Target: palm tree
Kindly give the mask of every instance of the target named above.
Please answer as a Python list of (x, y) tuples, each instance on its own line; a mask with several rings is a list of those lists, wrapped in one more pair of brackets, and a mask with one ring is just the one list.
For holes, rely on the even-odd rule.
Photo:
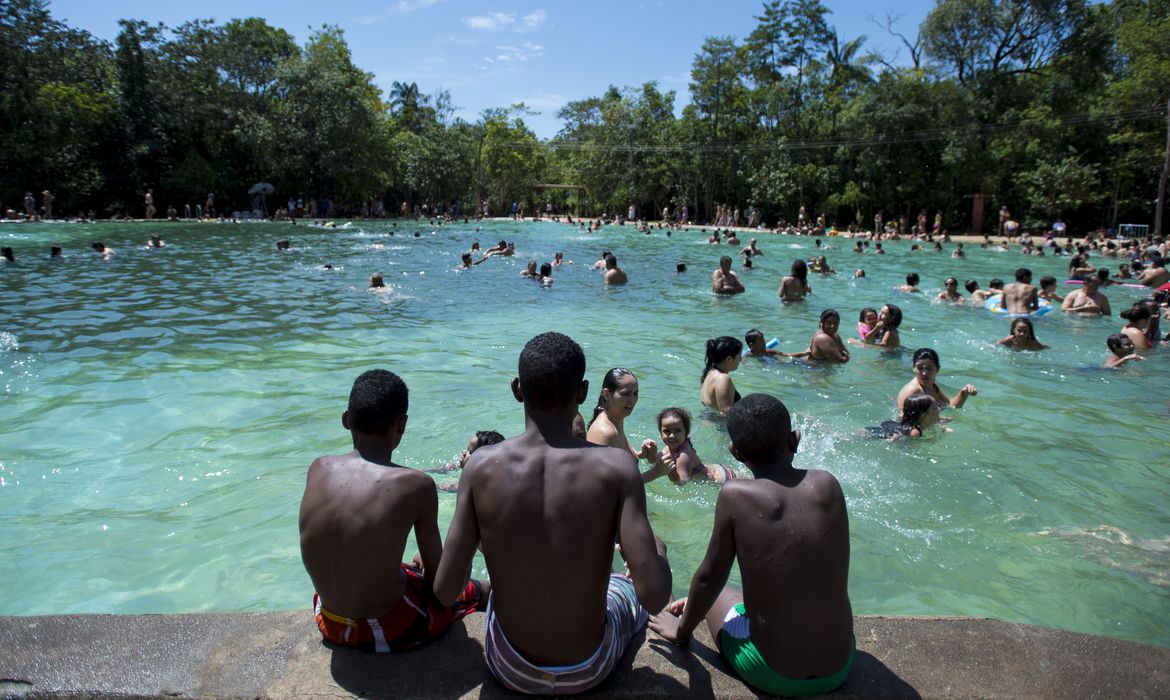
[(389, 94), (391, 110), (398, 118), (400, 124), (407, 130), (419, 133), (422, 129), (422, 119), (421, 108), (425, 106), (429, 100), (428, 96), (421, 94), (416, 83), (405, 84), (394, 80)]
[(837, 117), (843, 106), (844, 102), (856, 94), (859, 87), (873, 80), (870, 66), (877, 62), (879, 57), (872, 53), (857, 56), (866, 40), (865, 34), (844, 43), (834, 32), (824, 59), (830, 73), (826, 95), (830, 102), (832, 131), (835, 132)]

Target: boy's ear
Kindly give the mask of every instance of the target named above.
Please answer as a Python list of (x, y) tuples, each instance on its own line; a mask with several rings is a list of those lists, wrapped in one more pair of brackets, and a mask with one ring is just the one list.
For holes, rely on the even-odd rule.
[(578, 394), (576, 398), (576, 404), (581, 405), (586, 399), (588, 395), (589, 384), (588, 380), (582, 380), (581, 384), (578, 389)]
[(738, 461), (742, 463), (743, 461), (740, 457), (734, 442), (729, 440), (728, 444), (728, 448), (731, 455)]
[(408, 420), (408, 414), (404, 414), (398, 419), (396, 428), (397, 432), (401, 435), (405, 432), (405, 428)]
[(519, 377), (514, 377), (511, 383), (512, 394), (517, 402), (523, 403), (524, 399), (520, 384)]
[(346, 430), (350, 430), (349, 418), (348, 413), (348, 409), (342, 412), (341, 421), (343, 426)]

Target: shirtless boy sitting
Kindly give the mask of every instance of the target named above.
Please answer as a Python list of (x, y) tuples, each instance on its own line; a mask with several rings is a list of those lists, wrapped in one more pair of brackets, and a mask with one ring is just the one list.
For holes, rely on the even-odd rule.
[[(447, 606), (439, 606), (434, 599), (431, 582), (439, 566), (442, 548), (437, 522), (438, 500), (434, 480), (422, 472), (393, 464), (392, 452), (400, 444), (407, 420), (408, 389), (399, 377), (388, 370), (370, 370), (356, 378), (341, 423), (351, 434), (355, 450), (344, 455), (318, 457), (310, 467), (299, 516), (302, 559), (315, 587), (314, 610), (321, 635), (332, 644), (379, 652), (400, 651), (418, 647), (440, 636), (451, 622), (479, 609), (488, 584), (467, 580), (467, 565)], [(415, 564), (400, 564), (412, 528), (419, 551)]]
[[(632, 636), (644, 625), (647, 613), (664, 607), (672, 586), (664, 545), (653, 533), (647, 517), (645, 492), (632, 454), (625, 450), (592, 444), (573, 436), (573, 422), (587, 394), (584, 353), (574, 341), (559, 333), (545, 333), (530, 340), (520, 355), (518, 377), (512, 380), (512, 393), (524, 406), (526, 432), (496, 445), (476, 450), (462, 472), (457, 504), (436, 581), (435, 594), (441, 603), (453, 602), (464, 587), (466, 573), (479, 544), (494, 584), (487, 606), (484, 649), (491, 674), (510, 690), (532, 694), (583, 692), (603, 681), (618, 664)], [(615, 540), (619, 544), (631, 575), (610, 574)]]
[[(849, 535), (845, 500), (839, 482), (827, 471), (794, 469), (792, 463), (801, 435), (792, 429), (789, 412), (780, 401), (768, 395), (751, 394), (733, 405), (727, 423), (731, 453), (751, 470), (755, 479), (728, 481), (719, 492), (712, 534), (706, 555), (693, 576), (688, 597), (672, 603), (665, 612), (651, 618), (649, 627), (669, 641), (686, 646), (695, 628), (706, 619), (712, 640), (740, 677), (755, 688), (773, 695), (798, 696), (828, 693), (844, 683), (856, 658), (852, 611), (848, 595)], [(725, 585), (733, 563), (738, 557), (743, 592)]]

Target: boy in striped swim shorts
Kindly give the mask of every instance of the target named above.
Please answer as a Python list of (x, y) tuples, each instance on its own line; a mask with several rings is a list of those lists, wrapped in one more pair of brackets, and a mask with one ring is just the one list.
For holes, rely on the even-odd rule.
[[(755, 480), (732, 480), (723, 485), (718, 497), (715, 520), (707, 554), (693, 577), (688, 597), (671, 604), (664, 612), (651, 618), (649, 627), (668, 640), (686, 646), (694, 630), (705, 618), (713, 641), (736, 673), (752, 687), (773, 695), (802, 696), (829, 693), (845, 682), (855, 658), (851, 605), (848, 596), (849, 535), (845, 501), (838, 481), (828, 471), (795, 469), (791, 463), (801, 436), (792, 428), (789, 412), (779, 400), (763, 394), (748, 395), (732, 406), (727, 423), (731, 453), (752, 471)], [(738, 558), (744, 591), (725, 586), (732, 564)]]
[[(314, 597), (314, 616), (324, 639), (334, 644), (382, 653), (418, 648), (442, 635), (451, 623), (479, 609), (489, 584), (467, 579), (467, 567), (458, 592), (445, 606), (436, 602), (431, 585), (443, 551), (437, 523), (438, 502), (435, 482), (427, 473), (394, 464), (391, 455), (402, 439), (407, 419), (408, 391), (402, 379), (388, 370), (370, 370), (356, 378), (341, 423), (351, 434), (355, 450), (343, 455), (318, 457), (310, 466), (300, 512), (301, 557), (318, 593)], [(413, 564), (400, 563), (412, 529), (420, 551)]]
[[(462, 471), (456, 508), (434, 589), (440, 604), (452, 604), (460, 593), (478, 545), (493, 579), (486, 624), (485, 653), (490, 672), (502, 684), (513, 691), (534, 694), (565, 694), (585, 691), (604, 681), (622, 658), (632, 637), (644, 626), (648, 612), (664, 607), (672, 585), (664, 546), (651, 530), (646, 511), (646, 496), (633, 456), (629, 451), (591, 444), (573, 434), (573, 421), (588, 392), (583, 351), (572, 339), (557, 333), (545, 333), (529, 341), (520, 356), (518, 377), (512, 381), (513, 396), (525, 405), (526, 431), (519, 436), (475, 450)], [(611, 573), (615, 541), (619, 542), (631, 576)]]

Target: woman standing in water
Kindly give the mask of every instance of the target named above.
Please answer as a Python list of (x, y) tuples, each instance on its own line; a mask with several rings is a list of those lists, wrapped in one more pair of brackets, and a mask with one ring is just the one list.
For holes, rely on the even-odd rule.
[(807, 281), (808, 271), (807, 263), (803, 260), (797, 260), (792, 264), (790, 275), (784, 277), (777, 293), (783, 303), (802, 301), (806, 295), (812, 291)]
[(907, 398), (916, 393), (924, 393), (932, 397), (941, 409), (948, 406), (956, 409), (961, 408), (969, 397), (977, 394), (977, 388), (971, 384), (964, 385), (953, 399), (947, 397), (935, 381), (940, 367), (939, 355), (932, 348), (921, 348), (914, 352), (912, 364), (915, 375), (901, 390), (897, 399), (898, 416), (902, 414)]
[(606, 373), (603, 379), (601, 392), (586, 434), (586, 439), (594, 444), (611, 446), (626, 450), (637, 460), (643, 458), (653, 461), (657, 456), (657, 446), (655, 441), (649, 439), (643, 442), (641, 452), (634, 451), (624, 432), (624, 419), (631, 414), (638, 401), (639, 396), (638, 381), (630, 370), (623, 368), (613, 368)]
[(705, 367), (701, 376), (700, 400), (704, 405), (726, 414), (740, 397), (729, 374), (738, 367), (741, 361), (742, 343), (734, 337), (723, 336), (707, 340)]

